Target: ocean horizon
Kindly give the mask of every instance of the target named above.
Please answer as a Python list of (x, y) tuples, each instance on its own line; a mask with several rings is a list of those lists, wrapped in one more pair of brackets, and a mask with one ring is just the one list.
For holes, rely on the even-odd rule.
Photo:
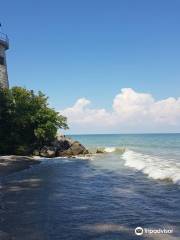
[(50, 0), (14, 1), (1, 1), (0, 36), (0, 240), (180, 240), (180, 65), (180, 1), (136, 1), (132, 0), (122, 1), (92, 1), (73, 0), (67, 1)]
[[(114, 153), (113, 157), (119, 158), (119, 157), (123, 160), (125, 165), (142, 172), (148, 176), (152, 178), (159, 179), (168, 179), (176, 183), (180, 183), (180, 165), (179, 161), (180, 157), (180, 134), (176, 133), (168, 133), (164, 134), (159, 134), (97, 134), (75, 135), (71, 135), (72, 138), (76, 139), (86, 146), (91, 151), (96, 150), (94, 149), (102, 148), (105, 152)], [(124, 152), (120, 155), (120, 151), (124, 149)], [(108, 160), (111, 161), (111, 159)], [(156, 171), (156, 173), (153, 172)]]

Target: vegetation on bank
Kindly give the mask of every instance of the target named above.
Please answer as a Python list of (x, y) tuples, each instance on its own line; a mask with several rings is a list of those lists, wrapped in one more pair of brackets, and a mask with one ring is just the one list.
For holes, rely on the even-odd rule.
[(61, 115), (53, 109), (49, 107), (48, 102), (48, 98), (41, 92), (35, 93), (34, 91), (25, 89), (21, 87), (14, 87), (10, 89), (0, 89), (0, 154), (16, 154), (23, 155), (32, 153), (34, 149), (39, 148), (51, 142), (55, 139), (57, 132), (59, 128), (64, 129), (68, 129), (67, 121), (66, 117)]

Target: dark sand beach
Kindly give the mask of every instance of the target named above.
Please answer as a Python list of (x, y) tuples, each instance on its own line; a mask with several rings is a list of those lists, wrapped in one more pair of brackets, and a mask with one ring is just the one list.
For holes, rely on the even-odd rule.
[(5, 176), (12, 173), (22, 170), (26, 169), (33, 165), (41, 163), (40, 162), (40, 161), (35, 159), (31, 157), (25, 156), (19, 156), (11, 155), (9, 156), (0, 156), (0, 177)]
[[(103, 147), (106, 153), (83, 157), (73, 158), (60, 158), (44, 159), (41, 161), (28, 157), (16, 156), (7, 156), (1, 157), (0, 166), (0, 240), (122, 240), (136, 240), (140, 239), (134, 232), (135, 228), (139, 226), (145, 229), (165, 229), (173, 232), (166, 234), (150, 234), (144, 233), (141, 239), (162, 240), (180, 240), (180, 225), (179, 221), (180, 217), (179, 195), (180, 197), (179, 172), (179, 147), (180, 135), (136, 135), (120, 136), (116, 135), (106, 136), (76, 136), (77, 140), (83, 142), (90, 149), (93, 145)], [(120, 151), (119, 146), (123, 146), (123, 142), (127, 147), (125, 152)], [(166, 178), (173, 172), (170, 180)], [(156, 148), (153, 144), (156, 138)], [(138, 169), (143, 164), (144, 168)], [(153, 175), (154, 171), (157, 175)]]

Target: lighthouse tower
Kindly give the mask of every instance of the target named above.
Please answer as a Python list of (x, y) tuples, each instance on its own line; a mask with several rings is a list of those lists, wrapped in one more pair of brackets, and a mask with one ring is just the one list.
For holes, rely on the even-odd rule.
[(0, 33), (0, 88), (9, 88), (8, 76), (7, 69), (6, 54), (6, 50), (10, 49), (9, 48), (9, 41), (7, 35), (1, 32)]

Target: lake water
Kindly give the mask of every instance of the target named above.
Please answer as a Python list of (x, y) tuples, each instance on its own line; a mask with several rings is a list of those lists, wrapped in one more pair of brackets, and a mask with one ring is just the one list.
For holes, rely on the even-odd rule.
[[(149, 135), (74, 135), (73, 138), (80, 141), (90, 149), (94, 151), (97, 147), (102, 149), (107, 153), (95, 155), (95, 154), (85, 159), (56, 159), (46, 160), (38, 166), (34, 166), (30, 169), (11, 175), (1, 179), (1, 189), (0, 230), (9, 234), (13, 240), (72, 240), (96, 240), (106, 239), (115, 240), (157, 239), (165, 239), (180, 240), (180, 134), (151, 134)], [(174, 232), (167, 234), (149, 234), (145, 233), (141, 236), (136, 236), (133, 229), (140, 227), (148, 229), (161, 230), (165, 229)]]

